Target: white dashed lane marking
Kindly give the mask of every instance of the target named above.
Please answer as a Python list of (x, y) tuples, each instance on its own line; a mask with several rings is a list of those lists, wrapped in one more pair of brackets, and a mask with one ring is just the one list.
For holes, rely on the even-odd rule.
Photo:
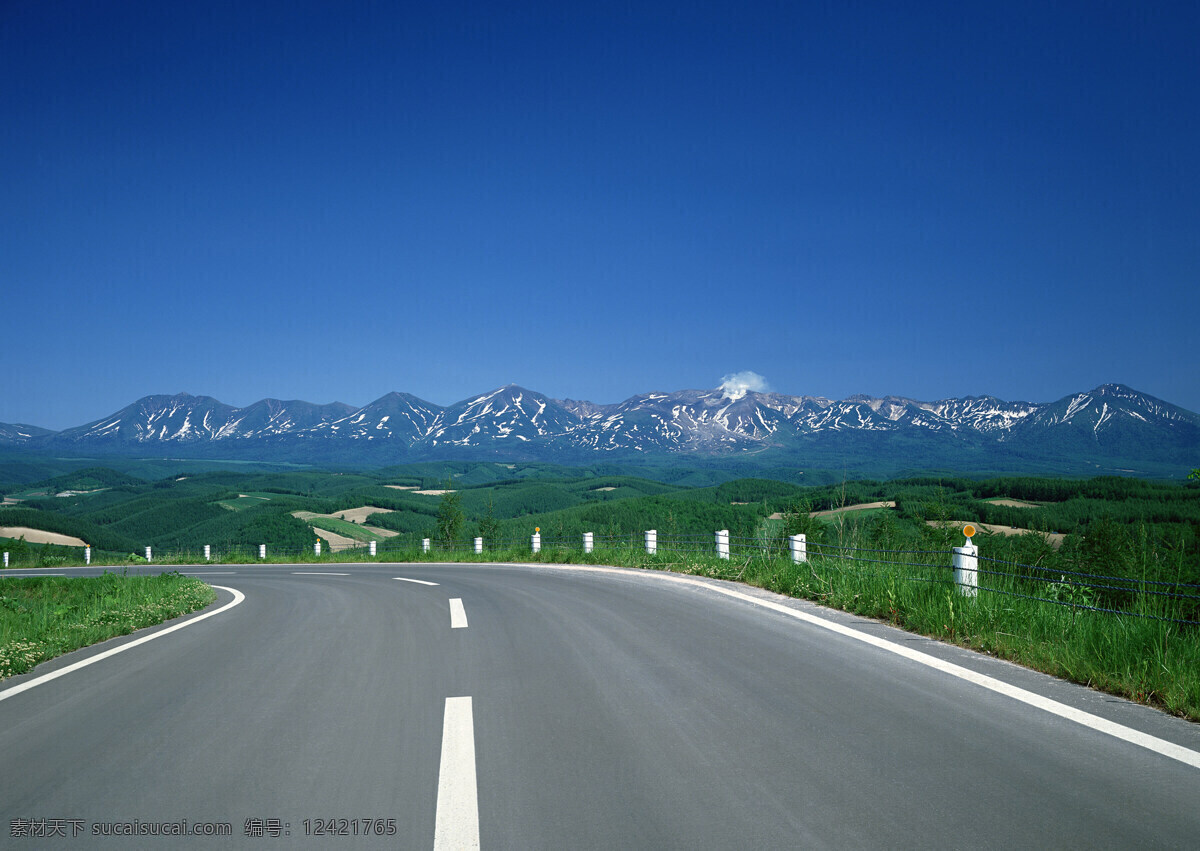
[(435, 851), (480, 848), (472, 700), (470, 695), (446, 698), (436, 808), (434, 845)]

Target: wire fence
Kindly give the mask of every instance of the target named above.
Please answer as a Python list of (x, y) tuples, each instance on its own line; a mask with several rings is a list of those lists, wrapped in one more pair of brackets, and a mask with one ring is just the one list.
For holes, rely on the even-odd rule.
[[(574, 536), (537, 534), (528, 537), (447, 541), (402, 534), (377, 540), (334, 545), (323, 542), (308, 547), (234, 543), (158, 551), (151, 548), (132, 554), (96, 553), (95, 564), (150, 563), (168, 564), (247, 563), (276, 560), (295, 562), (419, 560), (423, 557), (520, 560), (530, 558), (602, 561), (668, 569), (681, 562), (711, 567), (707, 575), (722, 576), (715, 566), (737, 564), (744, 571), (750, 563), (773, 570), (805, 570), (814, 577), (827, 579), (851, 571), (857, 576), (889, 581), (958, 585), (964, 593), (993, 594), (1097, 613), (1142, 618), (1200, 627), (1200, 585), (1139, 577), (1105, 575), (1020, 563), (978, 555), (970, 590), (956, 577), (951, 550), (886, 549), (803, 540), (801, 548), (785, 537), (737, 537), (723, 531), (710, 534), (661, 534), (653, 532)], [(67, 564), (73, 559), (25, 553), (14, 560), (4, 553), (5, 568), (50, 568)]]

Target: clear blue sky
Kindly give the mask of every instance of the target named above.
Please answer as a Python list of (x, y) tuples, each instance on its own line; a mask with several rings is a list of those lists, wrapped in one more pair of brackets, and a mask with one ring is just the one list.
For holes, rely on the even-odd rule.
[(556, 396), (612, 403), (644, 391), (716, 387), (726, 374), (752, 369), (779, 392), (843, 397), (857, 393), (931, 399), (986, 393), (1010, 400), (1049, 401), (1114, 380), (1200, 412), (1200, 6), (1195, 3), (740, 2), (576, 4), (5, 0), (0, 3), (0, 420), (63, 428), (99, 418), (148, 393), (194, 392), (243, 406), (265, 397), (363, 405), (395, 389), (444, 405), (513, 382)]

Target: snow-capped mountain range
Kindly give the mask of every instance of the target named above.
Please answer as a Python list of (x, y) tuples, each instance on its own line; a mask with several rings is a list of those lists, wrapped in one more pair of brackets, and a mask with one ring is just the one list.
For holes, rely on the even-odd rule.
[(946, 463), (957, 453), (1005, 454), (1019, 458), (1077, 456), (1195, 464), (1200, 456), (1200, 415), (1115, 383), (1048, 403), (1008, 402), (989, 396), (923, 402), (904, 398), (855, 396), (842, 400), (772, 393), (695, 390), (637, 395), (615, 405), (553, 399), (513, 384), (444, 408), (404, 393), (390, 393), (364, 407), (266, 399), (244, 408), (232, 407), (210, 397), (185, 394), (147, 396), (103, 419), (57, 433), (31, 427), (0, 424), (0, 445), (33, 449), (206, 457), (253, 457), (269, 460), (403, 462), (437, 458), (542, 460), (576, 463), (592, 460), (693, 456), (698, 458), (759, 457), (765, 462), (803, 465), (816, 456), (829, 460), (839, 453), (875, 452), (911, 459), (913, 464)]

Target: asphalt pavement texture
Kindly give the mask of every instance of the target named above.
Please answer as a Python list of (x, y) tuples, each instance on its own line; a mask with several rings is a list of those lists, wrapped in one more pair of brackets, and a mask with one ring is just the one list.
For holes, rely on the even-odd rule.
[[(52, 679), (43, 676), (190, 619), (195, 615), (58, 658), (0, 684), (0, 847), (246, 848), (391, 848), (478, 847), (501, 849), (962, 848), (1194, 848), (1200, 836), (1200, 768), (780, 611), (783, 607), (970, 670), (1200, 756), (1200, 725), (874, 622), (748, 588), (645, 571), (525, 565), (370, 564), (179, 567), (221, 588), (210, 611), (245, 598), (218, 614)], [(228, 824), (229, 836), (154, 836), (149, 825), (184, 826)]]

